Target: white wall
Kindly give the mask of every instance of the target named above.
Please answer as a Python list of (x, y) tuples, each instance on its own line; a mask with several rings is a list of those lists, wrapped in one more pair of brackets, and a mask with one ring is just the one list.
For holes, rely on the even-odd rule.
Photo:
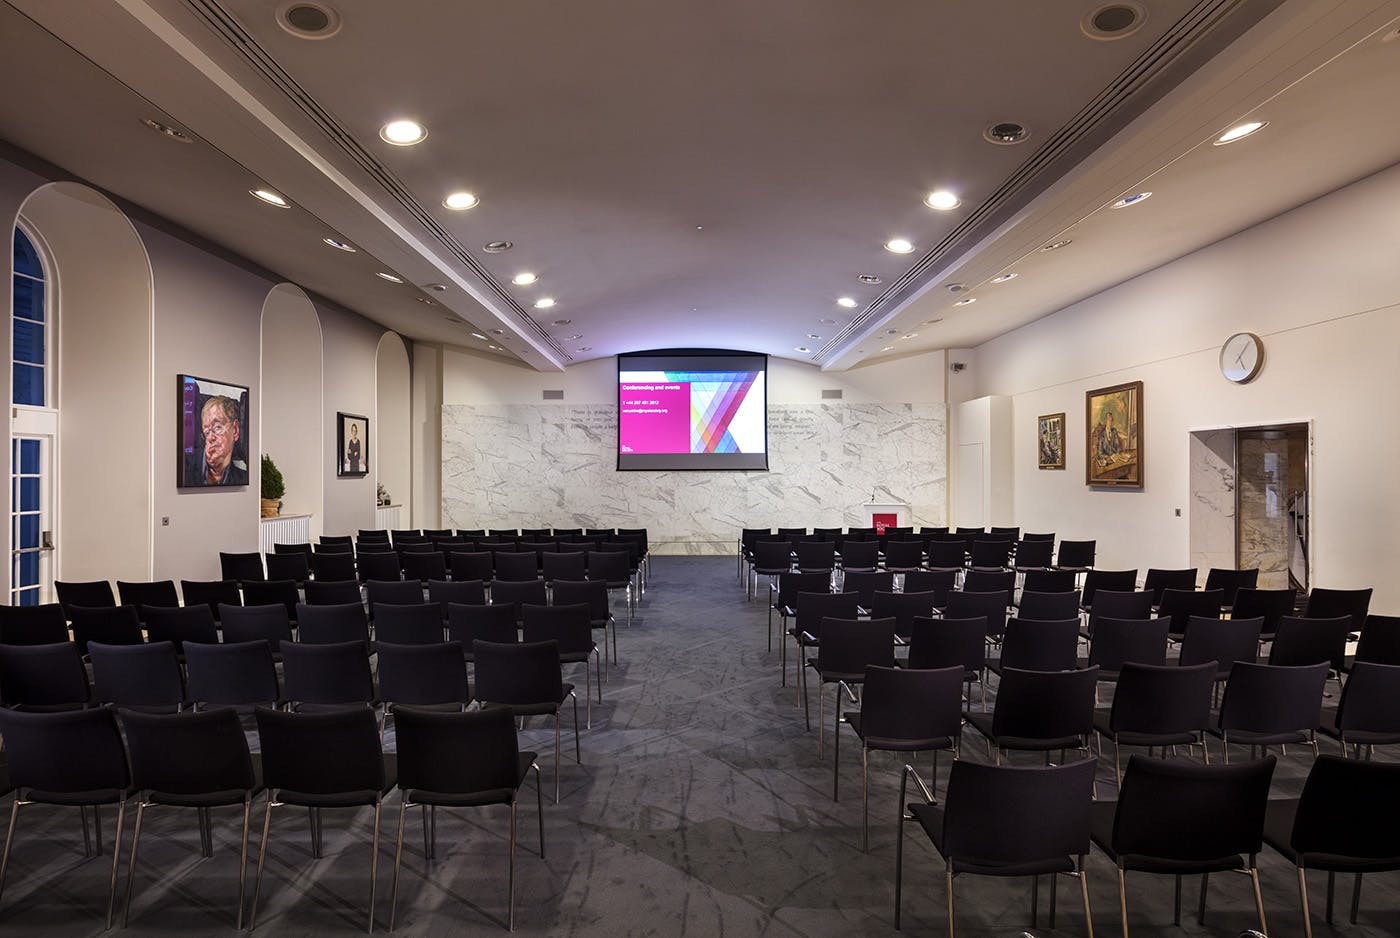
[(378, 461), (371, 465), (370, 476), (382, 483), (398, 504), (411, 504), (412, 450), (411, 372), (407, 349), (403, 339), (395, 333), (387, 332), (379, 340), (376, 356), (376, 402), (371, 451)]
[[(365, 477), (341, 477), (336, 475), (337, 414), (343, 412), (374, 417), (376, 393), (376, 354), (384, 327), (319, 299), (315, 305), (322, 325), (324, 370), (323, 387), (323, 412), (324, 442), (321, 453), (324, 476), (323, 519), (320, 530), (327, 535), (353, 534), (357, 529), (374, 527), (375, 507), (374, 466)], [(382, 425), (372, 421), (370, 428), (371, 447), (378, 436)], [(408, 393), (408, 375), (403, 374), (399, 391), (406, 397)]]
[[(323, 419), (322, 396), (323, 374), (321, 324), (315, 308), (305, 291), (286, 282), (271, 289), (264, 302), (261, 319), (261, 381), (260, 416), (262, 427), (261, 452), (271, 457), (282, 474), (285, 488), (281, 511), (282, 515), (310, 514), (312, 536), (319, 535), (323, 518), (326, 450), (334, 448), (334, 437), (328, 443)], [(260, 489), (260, 456), (257, 475), (250, 464), (250, 480), (259, 480), (252, 487)]]
[[(1311, 469), (1313, 586), (1376, 588), (1373, 611), (1400, 613), (1400, 583), (1393, 575), (1400, 506), (1393, 484), (1400, 446), (1391, 411), (1400, 396), (1400, 212), (1400, 166), (1382, 172), (985, 344), (977, 350), (976, 394), (1011, 394), (1015, 403), (1015, 511), (1022, 528), (1056, 531), (1063, 538), (1098, 538), (1098, 564), (1108, 567), (1186, 566), (1189, 558), (1189, 430), (1203, 428), (1312, 420), (1316, 431)], [(1084, 485), (1084, 394), (1088, 389), (1141, 379), (1144, 383), (1144, 490), (1091, 490)], [(1249, 386), (1233, 386), (1217, 369), (1219, 346), (1237, 330), (1262, 335), (1267, 358), (1261, 375)], [(1058, 411), (1067, 412), (1066, 470), (1039, 471), (1035, 455), (1035, 416)]]

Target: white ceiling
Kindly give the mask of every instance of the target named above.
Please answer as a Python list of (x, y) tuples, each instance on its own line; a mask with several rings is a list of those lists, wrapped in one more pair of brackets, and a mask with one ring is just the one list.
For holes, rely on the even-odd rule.
[[(977, 344), (1400, 160), (1400, 123), (1388, 119), (1400, 81), (1400, 42), (1382, 41), (1400, 16), (1400, 0), (1148, 0), (1146, 25), (1125, 39), (1096, 42), (1079, 29), (1095, 0), (999, 0), (937, 5), (920, 0), (657, 3), (650, 0), (518, 1), (491, 5), (335, 0), (344, 28), (323, 41), (294, 38), (276, 25), (277, 0), (12, 0), (0, 5), (0, 62), (13, 93), (0, 100), (0, 138), (412, 338), (498, 351), (542, 370), (640, 348), (695, 346), (745, 348), (842, 369), (880, 357)], [(378, 127), (399, 116), (425, 123), (428, 139), (407, 149), (382, 142)], [(1026, 123), (1032, 136), (1014, 148), (986, 143), (982, 128), (1003, 119)], [(1210, 145), (1219, 132), (1253, 114), (1270, 122), (1259, 134), (1223, 148)], [(476, 192), (482, 204), (461, 214), (443, 208), (441, 198), (457, 188)], [(963, 204), (943, 214), (921, 203), (930, 188), (955, 190)], [(272, 209), (246, 194), (260, 183), (277, 188), (294, 206)], [(181, 145), (143, 127), (147, 117), (187, 130), (195, 142)], [(892, 236), (908, 237), (918, 249), (901, 257), (880, 248)], [(1106, 204), (1141, 189), (1152, 199), (1116, 212)], [(360, 247), (352, 256), (320, 243), (331, 235)], [(482, 244), (509, 238), (512, 251), (485, 255)], [(510, 284), (520, 269), (540, 275), (530, 288)], [(999, 286), (985, 281), (1008, 269), (1020, 276)], [(379, 269), (400, 274), (404, 286), (375, 278)], [(1050, 254), (1038, 248), (1060, 238), (1073, 244)], [(558, 299), (553, 310), (532, 308), (541, 295)]]

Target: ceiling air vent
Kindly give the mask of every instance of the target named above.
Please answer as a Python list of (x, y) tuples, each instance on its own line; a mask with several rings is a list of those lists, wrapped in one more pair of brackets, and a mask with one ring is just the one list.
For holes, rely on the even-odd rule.
[(1122, 39), (1135, 33), (1145, 24), (1147, 17), (1146, 8), (1139, 2), (1115, 2), (1097, 6), (1088, 13), (1081, 22), (1081, 28), (1085, 35), (1092, 39), (1104, 41)]
[(286, 32), (299, 38), (316, 40), (328, 38), (339, 32), (342, 22), (339, 12), (323, 4), (297, 0), (294, 2), (281, 4), (276, 12), (276, 19), (279, 26)]
[(837, 400), (843, 398), (843, 389), (822, 389), (821, 394), (821, 398), (824, 400)]
[(544, 389), (542, 393), (544, 400), (564, 400), (564, 391), (561, 389)]

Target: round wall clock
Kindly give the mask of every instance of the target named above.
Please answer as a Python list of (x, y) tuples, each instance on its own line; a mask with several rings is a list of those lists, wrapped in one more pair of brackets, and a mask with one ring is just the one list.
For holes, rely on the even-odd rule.
[(1264, 355), (1262, 341), (1258, 335), (1247, 332), (1241, 332), (1230, 336), (1223, 345), (1220, 352), (1219, 364), (1222, 375), (1230, 381), (1239, 384), (1247, 383), (1257, 376), (1262, 367)]

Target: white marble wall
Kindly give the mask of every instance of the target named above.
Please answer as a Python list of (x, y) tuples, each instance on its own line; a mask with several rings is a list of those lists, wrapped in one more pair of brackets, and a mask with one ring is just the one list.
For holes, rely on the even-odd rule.
[(946, 407), (942, 404), (811, 404), (769, 405), (769, 471), (689, 472), (616, 471), (617, 406), (609, 404), (444, 405), (442, 411), (442, 523), (456, 527), (647, 527), (654, 553), (724, 554), (732, 552), (741, 527), (784, 526), (859, 526), (864, 523), (861, 508), (875, 490), (877, 501), (910, 503), (914, 525), (946, 524)]
[(1231, 568), (1236, 567), (1236, 480), (1233, 429), (1192, 432), (1189, 446), (1191, 499), (1190, 506), (1190, 558), (1192, 566), (1204, 572), (1212, 567)]

